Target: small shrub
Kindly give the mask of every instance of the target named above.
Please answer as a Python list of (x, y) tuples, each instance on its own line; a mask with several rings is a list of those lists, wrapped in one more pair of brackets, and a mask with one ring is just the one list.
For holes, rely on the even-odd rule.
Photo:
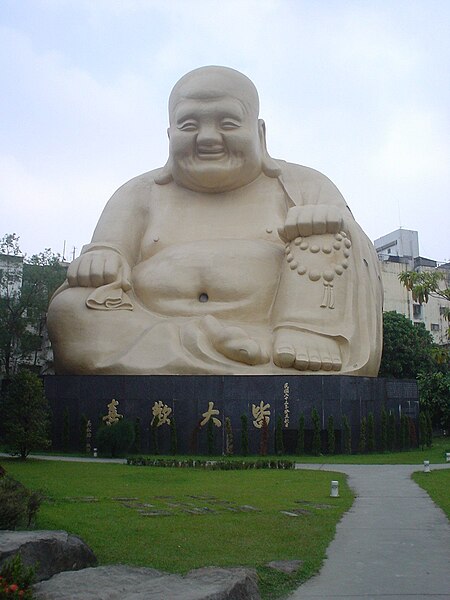
[(138, 417), (136, 417), (134, 423), (134, 441), (132, 445), (132, 452), (137, 454), (141, 452), (142, 448), (141, 439), (141, 419)]
[(388, 449), (388, 418), (387, 413), (384, 406), (381, 413), (381, 423), (380, 450), (385, 453)]
[(35, 568), (24, 566), (20, 554), (17, 554), (3, 564), (0, 570), (0, 600), (13, 599), (19, 598), (23, 600), (32, 600), (33, 596), (31, 588), (35, 578)]
[(334, 454), (335, 452), (335, 438), (334, 421), (333, 416), (330, 415), (328, 418), (327, 429), (327, 449), (329, 454)]
[(225, 441), (226, 445), (225, 449), (225, 453), (228, 457), (234, 454), (234, 440), (232, 428), (231, 421), (230, 417), (226, 417), (225, 420), (225, 431), (226, 437)]
[(426, 444), (428, 448), (432, 448), (433, 436), (433, 430), (431, 414), (427, 411), (426, 414)]
[(86, 452), (87, 440), (87, 427), (88, 421), (87, 416), (83, 414), (80, 419), (79, 438), (79, 450), (84, 453)]
[(416, 428), (414, 420), (410, 417), (408, 418), (409, 434), (409, 441), (410, 447), (415, 448), (416, 448), (418, 444), (417, 441), (417, 437)]
[(67, 406), (64, 410), (63, 414), (62, 433), (62, 446), (63, 452), (68, 452), (69, 450), (69, 438), (70, 434), (69, 427), (69, 412), (67, 408)]
[(215, 427), (213, 422), (211, 418), (207, 424), (207, 451), (208, 455), (215, 455), (216, 453), (215, 442)]
[(151, 445), (153, 454), (158, 455), (159, 453), (159, 426), (158, 428), (159, 421), (159, 417), (157, 414), (152, 420), (150, 424), (151, 440)]
[(36, 516), (43, 498), (41, 492), (31, 491), (26, 488), (19, 482), (8, 476), (5, 476), (0, 479), (0, 530), (8, 529), (13, 530), (20, 525), (30, 527)]
[(349, 421), (347, 416), (343, 416), (343, 447), (344, 445), (343, 452), (346, 454), (351, 454), (352, 450), (351, 428), (350, 427)]
[(374, 452), (376, 447), (375, 434), (375, 424), (374, 417), (373, 413), (369, 413), (367, 421), (367, 448), (368, 452)]
[(178, 451), (178, 442), (176, 424), (175, 418), (172, 414), (170, 421), (170, 443), (171, 453), (172, 455), (176, 455)]
[(409, 423), (408, 418), (406, 414), (402, 413), (400, 423), (400, 440), (401, 450), (407, 450), (409, 447)]
[(248, 425), (248, 417), (244, 413), (241, 417), (241, 455), (246, 456), (248, 455), (249, 451)]
[(388, 451), (393, 451), (396, 447), (397, 442), (395, 414), (390, 410), (388, 417), (387, 440)]
[(118, 422), (108, 426), (104, 424), (97, 430), (96, 441), (100, 453), (108, 455), (112, 457), (117, 457), (123, 455), (129, 451), (134, 441), (134, 427), (132, 423), (126, 419), (123, 419)]
[(296, 451), (298, 455), (304, 454), (305, 446), (305, 418), (303, 413), (302, 413), (299, 418), (298, 431), (297, 446)]
[(276, 425), (275, 448), (275, 450), (276, 454), (281, 455), (284, 453), (283, 432), (283, 421), (281, 416), (278, 416)]
[(268, 422), (266, 418), (264, 417), (262, 422), (262, 426), (260, 430), (261, 434), (260, 439), (260, 455), (262, 456), (266, 456), (268, 452), (268, 441), (269, 433)]
[(320, 418), (317, 410), (314, 407), (312, 410), (311, 416), (313, 427), (312, 451), (313, 454), (317, 456), (321, 454), (321, 435)]
[(427, 421), (426, 416), (424, 411), (421, 411), (419, 415), (419, 435), (420, 445), (422, 449), (423, 451), (427, 443)]
[(367, 421), (365, 417), (362, 417), (360, 424), (360, 431), (359, 444), (358, 449), (360, 453), (364, 453), (366, 451), (367, 443)]

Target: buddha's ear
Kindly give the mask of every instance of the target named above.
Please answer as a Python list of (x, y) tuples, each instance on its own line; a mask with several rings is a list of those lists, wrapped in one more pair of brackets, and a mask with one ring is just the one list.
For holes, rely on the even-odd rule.
[(169, 183), (173, 181), (172, 170), (172, 165), (170, 155), (168, 159), (163, 168), (161, 169), (159, 174), (155, 176), (155, 183), (160, 185), (164, 185)]
[[(166, 163), (162, 168), (159, 174), (155, 176), (155, 183), (160, 185), (164, 185), (169, 183), (173, 181), (172, 170), (172, 163), (169, 151), (169, 157)], [(170, 127), (167, 128), (167, 134), (170, 141)]]
[(258, 119), (258, 129), (261, 147), (262, 155), (262, 169), (265, 175), (270, 177), (275, 178), (279, 176), (281, 172), (280, 168), (274, 159), (272, 159), (268, 153), (267, 149), (266, 136), (266, 130), (265, 123), (263, 119)]

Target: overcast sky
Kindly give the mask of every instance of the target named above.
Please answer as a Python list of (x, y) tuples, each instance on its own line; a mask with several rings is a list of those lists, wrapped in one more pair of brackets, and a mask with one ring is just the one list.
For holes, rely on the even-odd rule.
[(266, 122), (270, 155), (315, 168), (330, 177), (343, 193), (356, 218), (372, 240), (400, 227), (419, 231), (420, 254), (441, 261), (450, 259), (450, 34), (450, 0), (0, 0), (1, 131), (0, 136), (0, 235), (16, 232), (21, 238), (21, 248), (30, 255), (48, 247), (61, 254), (66, 241), (66, 258), (89, 242), (103, 206), (118, 186), (134, 176), (164, 164), (167, 157), (167, 99), (173, 84), (187, 71), (210, 63), (239, 69), (253, 80), (260, 94), (261, 116)]

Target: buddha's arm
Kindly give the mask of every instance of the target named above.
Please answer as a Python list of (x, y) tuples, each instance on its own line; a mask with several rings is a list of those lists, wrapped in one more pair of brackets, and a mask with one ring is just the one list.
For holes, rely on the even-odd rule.
[(139, 257), (141, 241), (147, 221), (147, 200), (150, 192), (148, 178), (144, 175), (134, 179), (127, 183), (115, 192), (105, 207), (93, 235), (91, 243), (83, 247), (82, 253), (70, 266), (68, 270), (68, 282), (71, 287), (98, 287), (116, 281), (120, 276), (124, 290), (130, 289), (130, 270), (136, 263)]
[(294, 205), (288, 211), (284, 226), (279, 229), (279, 235), (283, 241), (288, 242), (298, 237), (307, 237), (312, 235), (335, 234), (343, 230), (347, 230), (346, 224), (355, 220), (344, 199), (337, 188), (327, 177), (312, 169), (291, 164), (284, 176), (284, 186)]

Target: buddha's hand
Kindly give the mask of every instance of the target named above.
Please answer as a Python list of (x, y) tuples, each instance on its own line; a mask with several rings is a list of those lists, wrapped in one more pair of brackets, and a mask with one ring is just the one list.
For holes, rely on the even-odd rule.
[(81, 255), (71, 263), (68, 269), (67, 276), (68, 282), (71, 287), (90, 287), (97, 288), (114, 282), (119, 280), (123, 290), (127, 291), (131, 289), (131, 285), (130, 281), (131, 271), (127, 261), (119, 254), (112, 250), (102, 249), (100, 250), (93, 250)]
[(303, 206), (295, 206), (289, 209), (284, 226), (278, 228), (278, 233), (280, 237), (284, 242), (288, 242), (298, 237), (304, 237), (329, 233), (334, 234), (340, 232), (343, 228), (343, 218), (341, 210), (337, 207), (332, 205), (305, 205)]

